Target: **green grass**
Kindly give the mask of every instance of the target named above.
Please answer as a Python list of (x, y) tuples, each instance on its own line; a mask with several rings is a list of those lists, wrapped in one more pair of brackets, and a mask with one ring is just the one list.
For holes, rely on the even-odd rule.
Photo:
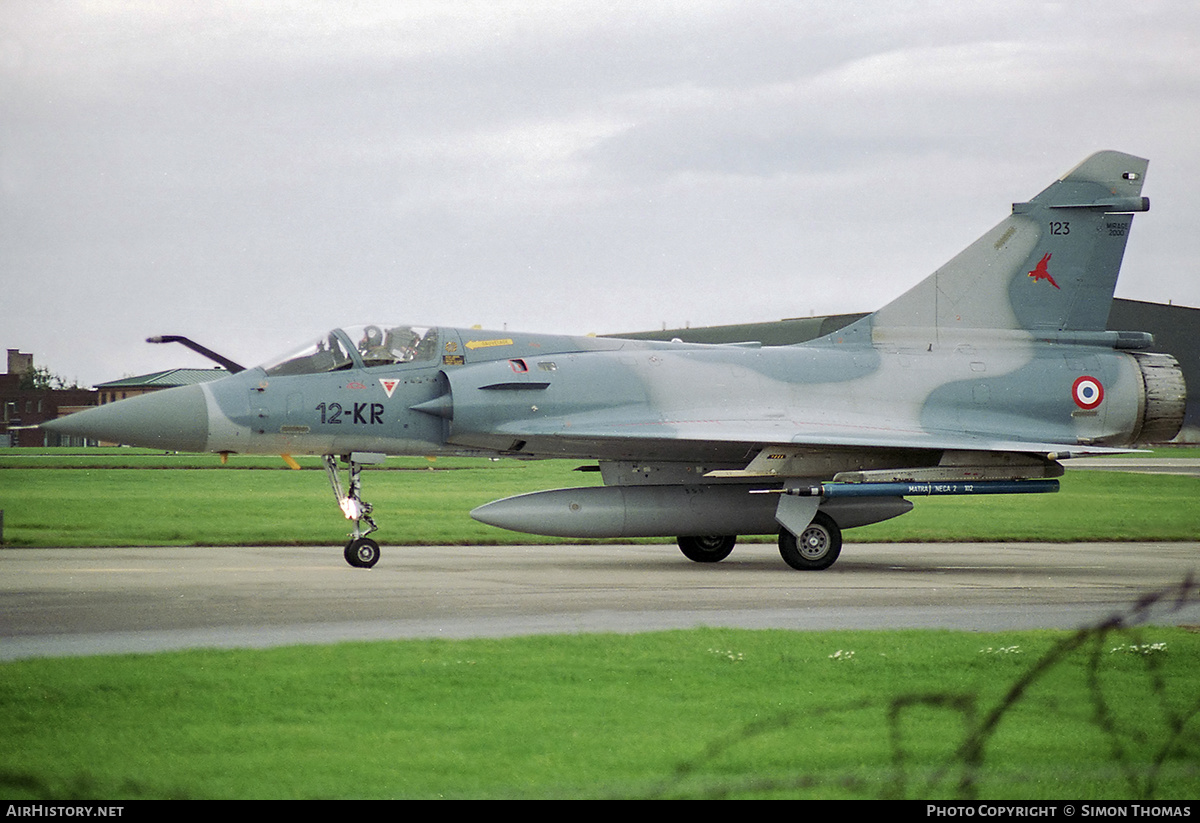
[[(1176, 628), (1148, 628), (1136, 633), (793, 632), (724, 630), (456, 641), (420, 641), (22, 661), (0, 664), (0, 796), (18, 799), (448, 797), (817, 797), (1191, 799), (1200, 796), (1199, 634)], [(223, 468), (215, 457), (120, 450), (104, 453), (6, 451), (0, 455), (0, 496), (7, 545), (341, 544), (346, 530), (316, 459), (302, 459), (305, 471), (283, 470), (277, 458), (235, 457)], [(902, 518), (847, 533), (848, 540), (1031, 540), (1196, 539), (1200, 532), (1200, 479), (1078, 471), (1068, 474), (1058, 495), (927, 499)], [(488, 500), (531, 490), (598, 483), (598, 475), (573, 472), (575, 461), (391, 460), (366, 472), (366, 497), (374, 503), (389, 543), (558, 542), (489, 528), (468, 519), (468, 509)]]
[[(125, 449), (76, 451), (64, 450), (11, 450), (0, 454), (0, 507), (4, 512), (5, 546), (332, 545), (344, 544), (349, 525), (340, 515), (318, 458), (300, 458), (303, 471), (289, 471), (278, 457), (234, 457), (223, 467), (214, 455), (179, 455)], [(1200, 477), (1069, 471), (1058, 494), (913, 499), (916, 509), (900, 518), (847, 532), (848, 542), (1191, 540), (1200, 539)], [(507, 532), (472, 521), (467, 513), (479, 504), (510, 495), (556, 487), (599, 484), (599, 474), (574, 471), (580, 461), (539, 461), (395, 458), (364, 472), (364, 496), (375, 505), (379, 541), (394, 545), (506, 544), (579, 542)]]
[[(1196, 717), (1200, 634), (1155, 627), (1135, 637), (1099, 634), (1048, 666), (1016, 701), (1008, 693), (1066, 633), (836, 632), (701, 630), (644, 634), (347, 644), (254, 651), (196, 651), (152, 655), (21, 661), (0, 666), (0, 794), (12, 799), (88, 798), (594, 797), (703, 796), (766, 797), (1195, 798), (1200, 792), (1200, 730)], [(1134, 644), (1164, 644), (1150, 655), (1110, 651)], [(981, 755), (977, 766), (960, 750), (973, 738)], [(1003, 706), (993, 731), (983, 732), (990, 713)]]
[[(150, 464), (131, 469), (138, 456), (115, 455), (119, 468), (85, 465), (96, 457), (62, 457), (61, 462), (85, 461), (77, 467), (0, 468), (0, 507), (5, 510), (5, 546), (339, 545), (345, 542), (349, 525), (339, 511), (318, 458), (301, 458), (302, 471), (288, 470), (278, 458), (234, 458), (223, 468), (216, 457), (143, 455)], [(598, 474), (571, 471), (579, 463), (514, 461), (393, 459), (383, 468), (364, 471), (364, 497), (375, 505), (375, 516), (382, 526), (379, 538), (391, 544), (519, 544), (540, 540), (486, 526), (468, 518), (469, 509), (496, 498), (551, 486), (598, 484)]]

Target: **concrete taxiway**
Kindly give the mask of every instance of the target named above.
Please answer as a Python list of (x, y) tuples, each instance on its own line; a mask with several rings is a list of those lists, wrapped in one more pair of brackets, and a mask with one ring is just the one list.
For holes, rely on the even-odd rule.
[(1075, 458), (1066, 463), (1068, 470), (1103, 471), (1114, 471), (1144, 474), (1170, 474), (1188, 476), (1200, 476), (1200, 458), (1183, 458), (1135, 456), (1136, 457), (1097, 457)]
[[(980, 631), (1016, 628), (1076, 628), (1129, 610), (1139, 598), (1174, 587), (1200, 572), (1200, 542), (1173, 543), (1001, 544), (847, 544), (837, 565), (821, 573), (788, 570), (772, 544), (741, 544), (725, 562), (710, 565), (687, 562), (673, 545), (589, 545), (451, 547), (385, 547), (381, 562), (371, 570), (349, 568), (337, 547), (0, 549), (0, 658), (156, 651), (192, 647), (243, 647), (420, 637), (452, 638), (543, 633), (624, 632), (703, 626), (804, 629), (934, 627)], [(1182, 608), (1155, 607), (1151, 622), (1200, 625), (1200, 600), (1194, 587)]]

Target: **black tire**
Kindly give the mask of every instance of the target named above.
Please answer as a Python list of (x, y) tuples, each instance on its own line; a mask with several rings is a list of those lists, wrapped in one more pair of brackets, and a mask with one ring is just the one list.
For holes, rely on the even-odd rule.
[(842, 544), (841, 530), (830, 516), (818, 511), (813, 520), (798, 537), (785, 529), (780, 532), (779, 547), (781, 557), (791, 568), (799, 570), (822, 570), (831, 566), (838, 558)]
[(345, 547), (344, 556), (347, 562), (352, 566), (358, 568), (371, 568), (376, 564), (380, 556), (380, 547), (375, 541), (364, 537), (352, 541)]
[(724, 536), (715, 535), (711, 536), (681, 536), (677, 538), (677, 543), (681, 551), (689, 560), (702, 563), (713, 563), (718, 562), (728, 557), (736, 544), (737, 536), (733, 535)]

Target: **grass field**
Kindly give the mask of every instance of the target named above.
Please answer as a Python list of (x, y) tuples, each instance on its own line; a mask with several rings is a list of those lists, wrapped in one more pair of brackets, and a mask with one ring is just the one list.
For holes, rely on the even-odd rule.
[(826, 632), (699, 630), (643, 634), (346, 644), (253, 651), (207, 651), (8, 663), (0, 667), (0, 792), (7, 799), (100, 798), (470, 798), (701, 797), (1192, 799), (1200, 795), (1200, 731), (1196, 685), (1200, 634), (1158, 627), (1137, 633), (1018, 632), (992, 635), (945, 632)]
[[(1200, 633), (1185, 628), (1099, 629), (1082, 632), (810, 632), (717, 630), (452, 641), (418, 641), (20, 661), (0, 664), (0, 795), (12, 800), (172, 798), (342, 798), (753, 797), (1031, 799), (1195, 799), (1200, 790)], [(215, 457), (121, 451), (0, 452), (0, 496), (6, 546), (341, 544), (346, 530), (317, 461), (305, 458), (303, 471), (285, 470), (277, 458), (234, 458), (223, 468)], [(893, 521), (847, 532), (847, 540), (1195, 540), (1200, 533), (1200, 478), (1076, 471), (1068, 474), (1058, 495), (918, 499), (915, 511)], [(577, 463), (391, 460), (364, 474), (385, 543), (450, 544), (551, 541), (485, 527), (469, 519), (469, 508), (492, 499), (531, 490), (598, 483), (598, 475), (571, 471)]]
[[(213, 455), (181, 455), (118, 448), (77, 453), (67, 450), (10, 450), (0, 454), (0, 507), (4, 512), (4, 546), (335, 545), (344, 543), (349, 524), (340, 516), (318, 459), (301, 457), (302, 471), (287, 470), (278, 458), (234, 456), (225, 467)], [(975, 541), (1192, 540), (1200, 535), (1200, 477), (1069, 471), (1058, 494), (914, 499), (915, 510), (901, 518), (846, 532), (847, 542), (971, 540)], [(364, 497), (374, 504), (380, 543), (400, 545), (514, 544), (536, 542), (574, 542), (504, 531), (475, 522), (467, 514), (475, 506), (505, 496), (548, 488), (599, 484), (598, 474), (574, 471), (580, 461), (540, 461), (392, 458), (382, 467), (364, 471)]]

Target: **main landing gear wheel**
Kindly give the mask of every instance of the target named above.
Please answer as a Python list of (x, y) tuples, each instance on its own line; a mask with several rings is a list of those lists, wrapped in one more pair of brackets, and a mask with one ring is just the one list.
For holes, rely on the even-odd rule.
[(374, 566), (380, 557), (380, 548), (377, 542), (369, 538), (361, 537), (349, 542), (344, 551), (344, 557), (349, 564), (357, 568), (370, 568)]
[(831, 566), (838, 558), (842, 543), (841, 531), (832, 518), (822, 512), (817, 512), (812, 522), (797, 536), (785, 529), (780, 532), (779, 547), (781, 557), (791, 568), (799, 570), (822, 570)]
[(723, 536), (715, 535), (713, 536), (681, 536), (677, 538), (677, 543), (681, 551), (689, 560), (702, 563), (715, 563), (727, 558), (735, 546), (737, 535)]

